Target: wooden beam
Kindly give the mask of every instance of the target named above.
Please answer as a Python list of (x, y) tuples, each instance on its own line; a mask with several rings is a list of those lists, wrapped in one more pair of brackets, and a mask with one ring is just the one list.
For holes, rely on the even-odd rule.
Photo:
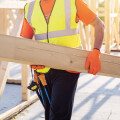
[[(0, 100), (1, 98), (1, 97), (5, 87), (9, 73), (9, 69), (10, 63), (8, 63), (3, 61), (1, 62), (0, 71)], [(7, 11), (6, 9), (0, 9), (0, 15), (2, 16), (0, 22), (0, 33), (5, 34), (7, 34), (7, 25), (8, 23), (6, 15)], [(13, 30), (11, 34), (12, 35), (17, 35), (19, 29), (18, 28), (22, 19), (22, 15), (23, 16), (21, 11), (17, 14), (19, 14), (17, 19), (13, 28)]]
[(114, 43), (110, 46), (110, 50), (116, 47), (117, 45), (118, 44)]
[[(24, 64), (28, 64), (45, 65), (45, 66), (54, 68), (59, 69), (76, 71), (85, 73), (88, 72), (88, 71), (84, 69), (85, 64), (86, 60), (87, 57), (90, 52), (85, 50), (76, 49), (62, 46), (51, 44), (35, 41), (33, 41), (29, 39), (20, 38), (4, 35), (0, 35), (0, 59), (3, 60), (14, 62), (22, 63)], [(120, 77), (120, 57), (116, 56), (109, 55), (105, 54), (101, 54), (101, 62), (102, 68), (100, 72), (98, 73), (101, 75), (109, 76)]]
[(110, 53), (110, 40), (111, 42), (110, 37), (110, 20), (111, 22), (110, 15), (110, 1), (106, 0), (105, 1), (105, 46), (107, 53)]
[(7, 79), (7, 83), (10, 84), (21, 84), (21, 80), (11, 79)]
[(2, 96), (2, 92), (3, 93), (5, 87), (8, 75), (9, 69), (9, 63), (8, 62), (0, 61), (0, 100)]
[[(115, 19), (116, 31), (116, 37), (117, 49), (119, 49), (119, 43), (120, 45), (119, 36), (119, 28), (120, 30), (119, 23), (119, 16), (117, 16)], [(115, 11), (117, 14), (118, 15), (119, 13), (119, 7), (120, 9), (119, 4), (119, 0), (116, 0), (115, 3)]]
[(6, 34), (7, 24), (7, 19), (6, 15), (7, 11), (6, 9), (0, 9), (0, 17), (1, 15), (0, 22), (0, 34)]
[(23, 18), (24, 14), (24, 11), (22, 10), (18, 10), (17, 17), (18, 18), (14, 21), (13, 30), (12, 28), (11, 36), (20, 36), (20, 32), (22, 27), (23, 20), (24, 16)]
[(30, 94), (30, 90), (28, 90), (27, 86), (28, 86), (30, 82), (30, 78), (29, 75), (30, 77), (29, 73), (29, 69), (28, 65), (22, 64), (22, 82), (21, 80), (22, 88), (22, 100), (29, 100)]
[[(9, 64), (9, 63), (2, 61), (0, 61), (0, 100), (1, 98), (6, 84), (7, 78), (9, 71), (9, 66), (8, 68)], [(0, 9), (0, 17), (1, 15), (0, 22), (0, 34), (6, 34), (7, 28), (7, 17), (6, 16), (7, 10), (4, 9)]]
[(20, 111), (26, 108), (26, 107), (33, 103), (37, 100), (38, 100), (38, 97), (35, 95), (34, 95), (27, 101), (25, 101), (15, 107), (0, 115), (0, 120), (4, 120), (8, 118), (12, 115), (16, 115), (17, 113), (22, 112)]
[(6, 2), (1, 2), (0, 4), (0, 8), (14, 9), (24, 9), (24, 7), (27, 2), (28, 1), (6, 1), (8, 2), (4, 1)]

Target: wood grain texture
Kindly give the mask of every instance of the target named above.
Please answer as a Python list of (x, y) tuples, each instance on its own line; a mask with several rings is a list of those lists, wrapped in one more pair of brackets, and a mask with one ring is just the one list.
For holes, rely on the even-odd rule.
[(21, 83), (22, 87), (22, 100), (25, 101), (25, 100), (29, 100), (30, 96), (30, 90), (26, 87), (29, 85), (30, 81), (29, 68), (29, 66), (24, 64), (22, 64), (22, 79)]
[[(3, 60), (14, 62), (22, 63), (25, 64), (29, 64), (44, 65), (48, 67), (65, 70), (69, 70), (81, 72), (85, 73), (88, 72), (88, 71), (84, 69), (85, 64), (86, 60), (87, 57), (90, 52), (90, 51), (83, 50), (66, 47), (57, 45), (40, 42), (22, 38), (12, 37), (13, 36), (0, 35), (0, 59)], [(100, 72), (97, 74), (101, 75), (117, 77), (120, 77), (120, 57), (116, 56), (109, 55), (105, 54), (101, 54), (100, 60), (101, 58), (101, 64), (102, 68)]]
[(111, 29), (110, 24), (111, 21), (110, 16), (110, 9), (111, 11), (110, 6), (110, 1), (106, 0), (105, 1), (105, 44), (106, 52), (109, 53), (110, 53), (110, 42), (111, 44), (110, 35), (110, 27)]

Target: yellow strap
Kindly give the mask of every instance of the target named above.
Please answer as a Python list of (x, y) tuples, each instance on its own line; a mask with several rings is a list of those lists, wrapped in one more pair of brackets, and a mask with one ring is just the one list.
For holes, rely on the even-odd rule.
[(34, 83), (35, 81), (38, 85), (37, 75), (38, 74), (34, 73)]
[(44, 74), (40, 74), (39, 77), (40, 80), (43, 86), (46, 86), (47, 84), (45, 79), (45, 75)]

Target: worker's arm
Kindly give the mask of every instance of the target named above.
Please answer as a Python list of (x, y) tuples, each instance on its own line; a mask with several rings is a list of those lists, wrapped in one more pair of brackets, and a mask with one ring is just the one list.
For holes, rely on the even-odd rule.
[(104, 35), (104, 29), (105, 27), (103, 22), (102, 21), (99, 17), (96, 17), (91, 24), (95, 29), (95, 39), (94, 48), (101, 50), (100, 49), (103, 41)]
[(101, 66), (100, 55), (100, 49), (103, 41), (104, 35), (104, 22), (103, 24), (102, 20), (100, 20), (97, 16), (93, 21), (92, 23), (91, 21), (91, 25), (94, 26), (95, 30), (95, 38), (94, 49), (93, 50), (89, 55), (86, 62), (85, 67), (87, 70), (88, 68), (88, 72), (95, 75), (101, 70)]

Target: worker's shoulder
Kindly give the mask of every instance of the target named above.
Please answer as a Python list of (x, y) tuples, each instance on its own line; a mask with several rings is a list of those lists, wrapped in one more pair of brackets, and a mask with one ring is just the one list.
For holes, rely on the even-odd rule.
[(34, 4), (36, 0), (32, 0), (34, 1), (27, 2), (24, 7), (24, 16), (27, 20), (27, 15), (29, 11), (29, 5), (30, 7), (34, 6)]
[(36, 0), (32, 0), (32, 1), (26, 3), (24, 7), (24, 8), (28, 8), (30, 4), (32, 5), (33, 3), (33, 6)]

